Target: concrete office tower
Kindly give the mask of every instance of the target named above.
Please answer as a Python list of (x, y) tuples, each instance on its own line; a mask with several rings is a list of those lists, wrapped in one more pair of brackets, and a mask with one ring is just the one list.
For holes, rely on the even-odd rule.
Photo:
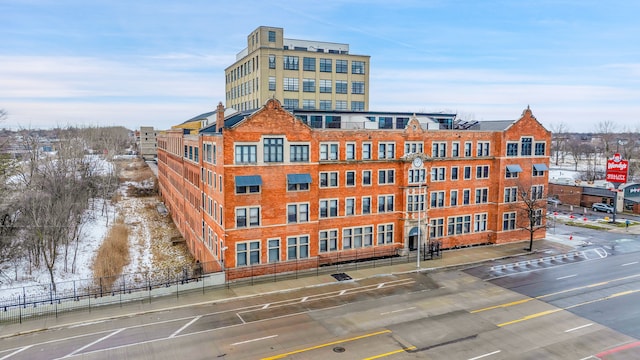
[(283, 28), (261, 26), (247, 36), (247, 47), (237, 54), (235, 63), (225, 69), (226, 107), (241, 111), (261, 108), (270, 97), (279, 100), (285, 109), (329, 110), (348, 111), (369, 111), (369, 69), (370, 57), (366, 55), (351, 55), (348, 44), (283, 38)]

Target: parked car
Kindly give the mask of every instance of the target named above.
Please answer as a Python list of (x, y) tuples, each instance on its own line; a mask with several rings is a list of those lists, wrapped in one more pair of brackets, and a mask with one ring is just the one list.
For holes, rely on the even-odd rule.
[(561, 205), (562, 203), (559, 199), (551, 197), (550, 197), (548, 198), (547, 199), (547, 204), (553, 205), (556, 206)]
[(614, 209), (613, 208), (612, 206), (607, 204), (601, 203), (594, 203), (592, 206), (592, 210), (595, 211), (599, 211), (608, 213), (612, 213)]

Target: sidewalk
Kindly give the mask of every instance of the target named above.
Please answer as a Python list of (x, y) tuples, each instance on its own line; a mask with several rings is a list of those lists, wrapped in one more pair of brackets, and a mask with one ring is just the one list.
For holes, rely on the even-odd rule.
[[(211, 288), (201, 292), (194, 292), (182, 294), (178, 297), (174, 296), (167, 296), (160, 298), (155, 298), (151, 301), (137, 301), (117, 306), (106, 306), (102, 308), (93, 308), (89, 311), (74, 311), (62, 314), (57, 317), (52, 317), (33, 319), (28, 319), (19, 324), (0, 325), (0, 339), (11, 336), (87, 322), (97, 322), (122, 317), (130, 317), (136, 315), (202, 304), (209, 304), (213, 302), (230, 301), (234, 299), (258, 296), (262, 294), (272, 293), (315, 286), (339, 283), (330, 274), (317, 276), (307, 276), (294, 279), (275, 282), (266, 282), (253, 285)], [(348, 274), (356, 281), (374, 276), (398, 274), (467, 265), (493, 260), (523, 255), (542, 256), (550, 251), (557, 253), (564, 253), (570, 251), (575, 247), (579, 246), (578, 242), (563, 243), (562, 241), (536, 240), (534, 244), (534, 249), (532, 253), (524, 250), (528, 245), (528, 241), (498, 245), (481, 246), (461, 249), (444, 251), (441, 258), (432, 260), (421, 261), (419, 270), (416, 262), (403, 262), (392, 265), (354, 270), (350, 270)]]

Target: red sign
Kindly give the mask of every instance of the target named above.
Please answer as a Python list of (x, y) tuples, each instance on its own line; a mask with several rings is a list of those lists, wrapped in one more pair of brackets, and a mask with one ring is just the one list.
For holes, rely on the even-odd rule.
[(612, 159), (607, 160), (606, 180), (609, 182), (620, 183), (627, 183), (628, 164), (628, 160), (622, 160), (620, 154), (616, 153)]

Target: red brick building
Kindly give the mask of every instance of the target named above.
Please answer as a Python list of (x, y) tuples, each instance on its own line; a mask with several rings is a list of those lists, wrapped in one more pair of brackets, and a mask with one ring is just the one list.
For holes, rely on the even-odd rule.
[[(308, 116), (295, 115), (283, 109), (277, 100), (269, 100), (264, 107), (254, 112), (243, 112), (224, 117), (224, 108), (219, 104), (216, 124), (200, 129), (198, 134), (183, 134), (182, 130), (172, 130), (158, 136), (158, 160), (160, 192), (194, 256), (211, 267), (204, 271), (245, 267), (254, 269), (266, 264), (279, 264), (283, 270), (288, 262), (317, 264), (317, 258), (347, 259), (357, 253), (359, 258), (412, 250), (422, 243), (439, 240), (444, 248), (528, 240), (530, 232), (522, 229), (529, 221), (519, 197), (524, 195), (544, 200), (546, 196), (551, 135), (535, 118), (529, 108), (516, 121), (460, 122), (455, 124), (415, 117), (396, 119), (396, 128), (384, 126), (387, 122), (361, 114), (364, 122), (350, 122), (330, 111), (313, 123)], [(535, 212), (538, 224), (544, 225), (543, 207)], [(535, 238), (544, 238), (545, 231), (534, 232)]]

